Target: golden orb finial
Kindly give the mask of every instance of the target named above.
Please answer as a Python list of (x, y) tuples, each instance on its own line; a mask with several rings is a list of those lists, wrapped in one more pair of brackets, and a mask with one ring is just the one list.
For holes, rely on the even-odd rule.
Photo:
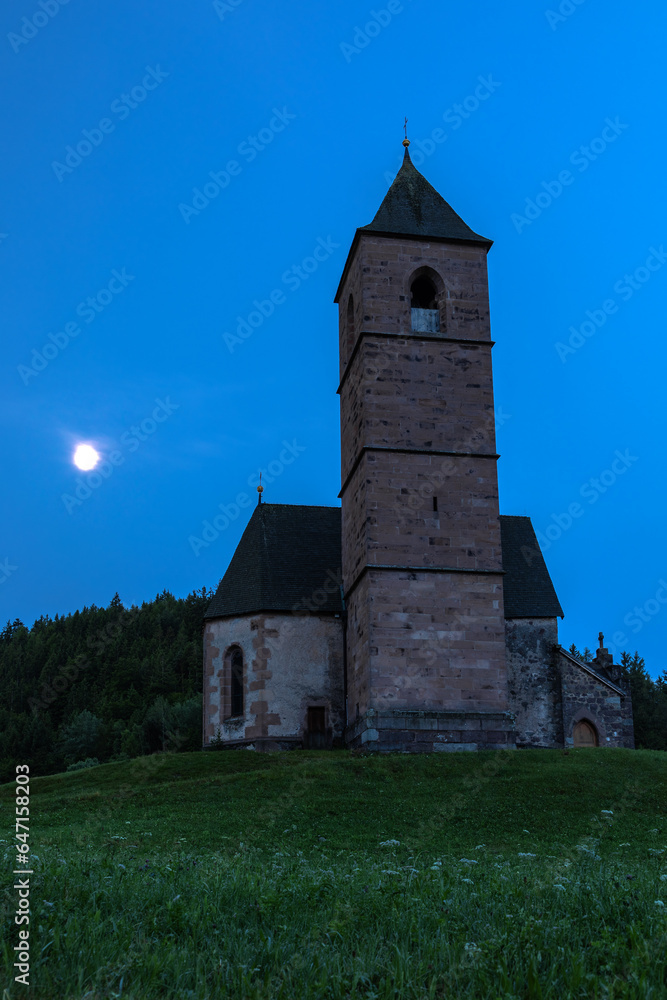
[(264, 490), (264, 488), (261, 484), (262, 473), (260, 471), (260, 481), (258, 487), (257, 485), (258, 499), (258, 505), (262, 503), (262, 494)]

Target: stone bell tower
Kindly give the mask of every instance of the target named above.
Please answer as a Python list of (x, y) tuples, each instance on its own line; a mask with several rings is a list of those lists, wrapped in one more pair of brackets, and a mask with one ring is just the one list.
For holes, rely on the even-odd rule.
[(412, 164), (406, 143), (404, 162), (373, 221), (356, 231), (336, 296), (340, 320), (340, 386), (342, 449), (342, 569), (347, 618), (346, 645), (347, 745), (366, 749), (420, 751), (493, 748), (514, 744), (512, 719), (508, 711), (501, 553), (486, 256), (492, 242), (473, 232)]

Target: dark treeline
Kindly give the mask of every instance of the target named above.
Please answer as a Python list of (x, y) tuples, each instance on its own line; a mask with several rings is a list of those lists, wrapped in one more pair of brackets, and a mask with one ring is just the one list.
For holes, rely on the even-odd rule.
[[(163, 750), (198, 750), (201, 746), (202, 618), (213, 593), (203, 589), (178, 600), (165, 591), (150, 602), (126, 609), (116, 594), (106, 609), (93, 606), (66, 616), (42, 617), (29, 629), (19, 620), (7, 624), (0, 634), (0, 782), (14, 780), (16, 763), (28, 763), (34, 775), (54, 773), (84, 762), (122, 760)], [(652, 681), (639, 654), (622, 653), (621, 661), (632, 691), (636, 746), (667, 751), (667, 671)], [(589, 663), (593, 654), (571, 647), (570, 652)]]
[(66, 616), (42, 617), (29, 629), (19, 620), (7, 624), (0, 634), (0, 782), (14, 779), (16, 763), (28, 763), (34, 775), (54, 773), (86, 760), (103, 762), (130, 758), (164, 749), (193, 750), (201, 748), (202, 618), (212, 593), (203, 589), (181, 600), (164, 591), (151, 602), (125, 609), (117, 594), (106, 608), (90, 607)]
[[(660, 750), (667, 750), (667, 669), (654, 681), (646, 671), (644, 659), (636, 652), (632, 656), (627, 652), (622, 652), (621, 663), (625, 680), (629, 682), (633, 705), (635, 743), (637, 748)], [(584, 662), (590, 663), (593, 659), (593, 654), (587, 646), (581, 653), (574, 644), (569, 649), (570, 653)]]

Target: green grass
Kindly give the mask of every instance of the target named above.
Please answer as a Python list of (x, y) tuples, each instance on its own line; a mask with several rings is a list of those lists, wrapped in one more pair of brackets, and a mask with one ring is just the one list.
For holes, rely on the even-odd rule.
[[(31, 989), (13, 983), (16, 896), (8, 873), (2, 899), (6, 999), (25, 996), (71, 1000), (179, 998), (456, 998), (654, 998), (667, 997), (667, 755), (655, 751), (571, 751), (531, 751), (423, 756), (357, 757), (344, 752), (261, 755), (243, 751), (156, 756), (33, 780), (31, 787), (32, 906), (31, 910)], [(0, 787), (6, 873), (13, 871), (14, 785)]]

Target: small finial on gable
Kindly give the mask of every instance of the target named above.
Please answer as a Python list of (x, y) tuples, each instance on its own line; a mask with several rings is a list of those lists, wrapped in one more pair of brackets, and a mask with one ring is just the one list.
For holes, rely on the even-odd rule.
[(262, 502), (262, 494), (264, 489), (262, 485), (261, 484), (262, 473), (260, 471), (260, 481), (258, 487), (257, 485), (258, 499), (258, 504), (259, 506)]
[(405, 133), (405, 137), (402, 144), (406, 149), (410, 146), (410, 141), (407, 137), (407, 127), (408, 119), (409, 118), (405, 117), (404, 128)]

